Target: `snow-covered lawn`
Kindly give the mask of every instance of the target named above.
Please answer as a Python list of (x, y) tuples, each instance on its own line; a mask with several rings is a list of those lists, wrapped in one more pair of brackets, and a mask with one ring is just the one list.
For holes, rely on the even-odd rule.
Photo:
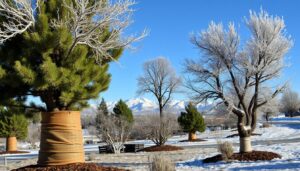
[[(201, 155), (197, 157), (188, 161), (177, 163), (177, 168), (175, 169), (179, 171), (208, 170), (227, 170), (231, 171), (248, 170), (300, 170), (300, 143), (293, 143), (289, 144), (285, 144), (265, 146), (254, 146), (254, 150), (268, 151), (275, 152), (281, 155), (283, 157), (280, 159), (275, 159), (271, 161), (244, 162), (234, 161), (226, 163), (226, 162), (211, 163), (207, 164), (202, 163), (203, 158), (210, 157)], [(216, 155), (218, 153), (215, 153), (210, 156)], [(236, 152), (239, 149), (235, 148)]]

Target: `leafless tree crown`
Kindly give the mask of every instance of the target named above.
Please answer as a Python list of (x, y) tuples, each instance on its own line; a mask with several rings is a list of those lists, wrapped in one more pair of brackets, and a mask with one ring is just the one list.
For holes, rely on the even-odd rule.
[(170, 62), (165, 58), (161, 57), (155, 59), (144, 63), (144, 74), (138, 78), (138, 89), (137, 93), (139, 94), (150, 93), (154, 95), (158, 101), (159, 105), (160, 108), (164, 108), (167, 105), (171, 98), (173, 93), (177, 90), (181, 82), (181, 79), (177, 76), (176, 75), (175, 71), (171, 66)]
[[(250, 16), (246, 21), (247, 26), (252, 34), (251, 38), (247, 41), (244, 47), (241, 47), (239, 35), (236, 30), (234, 24), (230, 23), (228, 29), (224, 29), (222, 24), (217, 24), (213, 22), (209, 25), (208, 29), (192, 36), (191, 41), (202, 53), (202, 57), (199, 61), (191, 60), (187, 60), (185, 64), (186, 72), (190, 74), (186, 79), (187, 86), (193, 93), (192, 98), (200, 102), (210, 100), (224, 103), (228, 108), (232, 112), (241, 118), (245, 118), (245, 123), (241, 123), (243, 128), (249, 130), (249, 126), (254, 130), (256, 123), (256, 115), (258, 108), (266, 104), (283, 90), (284, 86), (280, 86), (268, 94), (264, 94), (264, 90), (268, 85), (267, 81), (271, 80), (279, 76), (281, 70), (284, 66), (283, 60), (286, 54), (293, 44), (290, 37), (286, 35), (284, 20), (281, 18), (268, 15), (268, 13), (262, 10), (259, 14), (250, 11)], [(240, 119), (241, 122), (244, 120)]]

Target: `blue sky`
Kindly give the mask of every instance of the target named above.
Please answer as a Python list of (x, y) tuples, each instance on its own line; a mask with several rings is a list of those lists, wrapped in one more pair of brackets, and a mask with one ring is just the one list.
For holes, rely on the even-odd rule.
[[(221, 22), (225, 25), (233, 21), (238, 28), (238, 31), (241, 35), (241, 40), (244, 41), (249, 37), (249, 32), (245, 26), (244, 17), (249, 16), (249, 10), (259, 12), (261, 7), (272, 15), (276, 15), (284, 18), (286, 25), (287, 33), (291, 35), (294, 42), (294, 46), (288, 54), (288, 59), (287, 64), (292, 64), (285, 69), (281, 78), (280, 82), (288, 81), (293, 89), (300, 93), (300, 80), (298, 77), (300, 69), (300, 46), (298, 43), (300, 40), (300, 8), (300, 0), (184, 0), (137, 0), (137, 4), (133, 7), (137, 10), (133, 15), (134, 22), (127, 31), (130, 33), (139, 33), (145, 28), (150, 30), (150, 34), (144, 39), (140, 43), (136, 44), (137, 51), (126, 51), (118, 63), (111, 64), (110, 69), (112, 76), (112, 81), (109, 88), (105, 93), (101, 93), (99, 97), (103, 97), (108, 101), (132, 98), (136, 97), (137, 81), (138, 76), (142, 74), (142, 66), (145, 61), (159, 56), (163, 56), (169, 59), (176, 70), (178, 74), (182, 74), (184, 58), (195, 58), (199, 57), (199, 51), (193, 47), (189, 40), (191, 33), (206, 29), (208, 25), (212, 20), (216, 22)], [(187, 99), (185, 94), (177, 94), (173, 99)], [(151, 96), (144, 96), (151, 99)]]

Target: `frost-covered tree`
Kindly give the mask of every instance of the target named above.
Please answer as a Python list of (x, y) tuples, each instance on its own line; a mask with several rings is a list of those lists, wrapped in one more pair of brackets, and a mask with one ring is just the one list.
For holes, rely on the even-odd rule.
[(221, 103), (227, 106), (228, 110), (237, 116), (237, 126), (240, 139), (240, 152), (252, 152), (251, 141), (251, 134), (256, 127), (258, 110), (272, 99), (276, 97), (284, 88), (284, 86), (279, 86), (275, 89), (269, 88), (273, 91), (268, 94), (264, 94), (264, 88), (268, 86), (268, 81), (272, 80), (277, 77), (284, 66), (284, 59), (292, 44), (290, 37), (286, 35), (284, 20), (279, 17), (270, 15), (266, 12), (262, 10), (259, 14), (250, 11), (250, 16), (246, 21), (247, 26), (251, 33), (251, 37), (242, 48), (239, 35), (236, 31), (234, 24), (230, 23), (227, 30), (221, 24), (217, 24), (213, 22), (209, 25), (208, 29), (192, 36), (191, 41), (200, 51), (202, 55), (200, 60), (187, 60), (185, 66), (186, 72), (191, 75), (187, 78), (187, 86), (193, 94), (192, 98), (199, 102), (209, 100)]
[(299, 96), (297, 92), (293, 91), (289, 88), (285, 90), (281, 99), (281, 104), (282, 106), (281, 111), (287, 115), (293, 117), (295, 113), (299, 111), (300, 107), (300, 101)]
[[(181, 79), (177, 76), (175, 71), (167, 59), (163, 57), (161, 57), (148, 61), (144, 63), (143, 71), (143, 75), (138, 78), (138, 88), (137, 93), (140, 95), (147, 93), (152, 94), (156, 99), (158, 103), (160, 119), (161, 124), (159, 130), (163, 130), (163, 120), (164, 115), (163, 113), (166, 106), (170, 101), (172, 96), (178, 89), (181, 83)], [(162, 137), (161, 133), (160, 139), (158, 144), (162, 145), (166, 142), (166, 137)]]

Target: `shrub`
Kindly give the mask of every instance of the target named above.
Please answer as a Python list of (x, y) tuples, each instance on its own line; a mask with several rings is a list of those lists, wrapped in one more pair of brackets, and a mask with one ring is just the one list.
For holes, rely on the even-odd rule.
[(223, 160), (227, 161), (233, 154), (233, 148), (231, 143), (226, 141), (227, 142), (220, 142), (216, 143), (218, 144), (218, 151), (221, 153)]
[(92, 161), (96, 160), (97, 154), (93, 153), (92, 153), (88, 155), (88, 161)]
[(153, 157), (152, 162), (150, 168), (151, 171), (175, 171), (175, 166), (173, 162), (168, 158), (166, 156), (160, 155), (158, 155)]

